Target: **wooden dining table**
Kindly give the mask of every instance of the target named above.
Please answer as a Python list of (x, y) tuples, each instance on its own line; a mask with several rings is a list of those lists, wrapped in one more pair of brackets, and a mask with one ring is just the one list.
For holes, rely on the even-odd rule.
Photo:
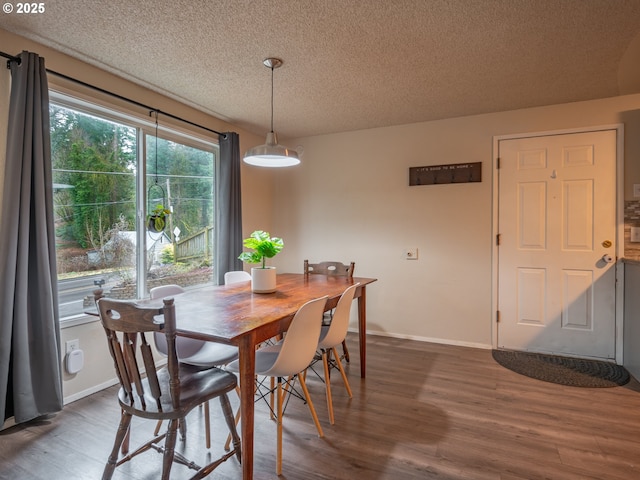
[(366, 286), (377, 280), (372, 278), (348, 277), (314, 274), (278, 274), (277, 279), (277, 291), (269, 294), (252, 293), (250, 281), (218, 286), (206, 286), (189, 289), (175, 297), (177, 335), (238, 346), (239, 351), (241, 403), (241, 427), (243, 480), (253, 479), (254, 423), (254, 401), (255, 349), (260, 343), (285, 332), (298, 309), (307, 301), (327, 295), (326, 311), (334, 308), (343, 292), (348, 286), (359, 283), (355, 296), (358, 300), (358, 320), (360, 367), (360, 374), (363, 379), (366, 374)]

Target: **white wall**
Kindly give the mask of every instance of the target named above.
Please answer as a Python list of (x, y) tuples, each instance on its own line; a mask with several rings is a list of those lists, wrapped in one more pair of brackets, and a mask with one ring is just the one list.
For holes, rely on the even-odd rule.
[[(460, 118), (300, 139), (293, 143), (304, 145), (304, 158), (301, 167), (283, 172), (276, 178), (273, 233), (285, 239), (285, 250), (272, 262), (282, 270), (300, 272), (304, 258), (311, 260), (356, 261), (355, 274), (379, 279), (368, 289), (368, 331), (458, 344), (490, 347), (492, 342), (492, 263), (493, 241), (492, 218), (493, 136), (626, 123), (626, 168), (625, 191), (630, 193), (632, 182), (639, 183), (640, 94), (608, 99)], [(408, 167), (482, 161), (482, 183), (475, 183), (408, 187)], [(403, 250), (408, 247), (419, 248), (419, 261), (403, 259)]]

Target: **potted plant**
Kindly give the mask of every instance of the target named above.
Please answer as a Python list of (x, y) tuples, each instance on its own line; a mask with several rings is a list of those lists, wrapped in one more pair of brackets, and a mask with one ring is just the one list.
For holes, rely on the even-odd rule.
[(162, 204), (158, 204), (152, 211), (150, 211), (147, 217), (147, 221), (148, 229), (153, 232), (162, 232), (166, 225), (166, 216), (172, 212), (167, 208), (165, 208)]
[(257, 230), (252, 233), (250, 237), (246, 238), (243, 242), (244, 247), (254, 251), (252, 252), (243, 252), (238, 258), (243, 262), (255, 264), (262, 263), (262, 267), (252, 267), (251, 271), (252, 279), (252, 291), (256, 293), (271, 293), (276, 291), (276, 271), (275, 267), (266, 267), (266, 259), (273, 257), (283, 249), (284, 243), (282, 239), (277, 237), (271, 237), (268, 232)]

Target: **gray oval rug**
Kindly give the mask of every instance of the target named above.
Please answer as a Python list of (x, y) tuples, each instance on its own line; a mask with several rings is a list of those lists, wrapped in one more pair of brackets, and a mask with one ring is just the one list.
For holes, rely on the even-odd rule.
[(492, 350), (493, 358), (502, 366), (520, 374), (543, 381), (570, 386), (598, 388), (620, 386), (630, 381), (630, 375), (624, 367), (608, 362), (528, 352), (505, 350)]

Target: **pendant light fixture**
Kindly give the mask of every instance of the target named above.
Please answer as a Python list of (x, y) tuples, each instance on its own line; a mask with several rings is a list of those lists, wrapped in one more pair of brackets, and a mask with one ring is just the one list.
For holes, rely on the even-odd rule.
[(266, 137), (266, 143), (249, 149), (245, 154), (243, 159), (245, 163), (256, 166), (269, 167), (284, 167), (296, 165), (300, 163), (299, 157), (297, 152), (277, 143), (277, 136), (273, 129), (273, 71), (282, 65), (282, 60), (277, 58), (266, 58), (262, 63), (267, 67), (271, 69), (271, 130)]

